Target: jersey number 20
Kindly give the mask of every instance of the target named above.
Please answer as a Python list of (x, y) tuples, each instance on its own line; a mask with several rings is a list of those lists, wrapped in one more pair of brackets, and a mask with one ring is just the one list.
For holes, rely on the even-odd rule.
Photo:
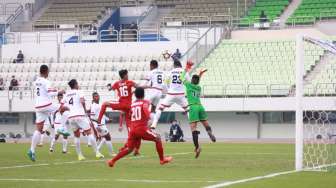
[(141, 120), (141, 107), (139, 106), (135, 106), (137, 107), (133, 107), (132, 110), (131, 121), (134, 121)]

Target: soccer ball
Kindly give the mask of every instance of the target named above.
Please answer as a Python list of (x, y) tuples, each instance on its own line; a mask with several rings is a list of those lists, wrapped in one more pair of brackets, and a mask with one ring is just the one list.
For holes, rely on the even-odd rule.
[(97, 129), (98, 133), (102, 136), (104, 136), (108, 134), (109, 132), (106, 126), (98, 126)]

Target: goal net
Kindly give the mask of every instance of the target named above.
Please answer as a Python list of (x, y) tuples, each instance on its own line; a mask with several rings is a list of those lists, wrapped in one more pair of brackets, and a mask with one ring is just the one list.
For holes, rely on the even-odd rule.
[[(296, 170), (330, 171), (336, 169), (336, 82), (336, 45), (333, 44), (332, 41), (319, 39), (306, 36), (298, 36), (296, 43), (296, 127)], [(319, 61), (311, 61), (313, 56), (319, 56)]]

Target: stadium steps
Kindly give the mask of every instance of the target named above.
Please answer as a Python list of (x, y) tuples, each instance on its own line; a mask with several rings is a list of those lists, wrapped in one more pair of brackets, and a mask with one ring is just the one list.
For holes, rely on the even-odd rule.
[(292, 0), (291, 2), (280, 17), (279, 22), (280, 20), (280, 26), (281, 28), (285, 27), (286, 23), (286, 21), (295, 11), (299, 6), (301, 4), (302, 0)]

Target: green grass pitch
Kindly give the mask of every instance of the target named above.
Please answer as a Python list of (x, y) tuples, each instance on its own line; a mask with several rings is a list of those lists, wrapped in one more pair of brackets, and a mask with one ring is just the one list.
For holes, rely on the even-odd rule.
[[(107, 167), (104, 160), (96, 160), (91, 149), (82, 144), (83, 152), (87, 159), (83, 162), (77, 162), (74, 147), (69, 148), (70, 154), (61, 154), (59, 143), (55, 153), (49, 154), (47, 145), (37, 150), (37, 163), (30, 162), (26, 156), (29, 144), (0, 144), (0, 188), (21, 188), (61, 188), (65, 187), (78, 188), (106, 187), (147, 188), (157, 187), (162, 188), (171, 188), (202, 187), (219, 183), (243, 179), (285, 171), (294, 170), (294, 145), (288, 144), (240, 144), (224, 143), (202, 144), (203, 150), (199, 159), (194, 159), (192, 143), (168, 143), (164, 145), (166, 154), (173, 154), (174, 160), (170, 165), (160, 166), (153, 143), (144, 143), (141, 149), (142, 157), (128, 157), (119, 161), (114, 168)], [(260, 188), (336, 188), (336, 171), (329, 172), (302, 172), (279, 176), (272, 178), (253, 181), (229, 186), (235, 188), (249, 188), (253, 187)], [(114, 148), (119, 148), (122, 144), (115, 144)], [(106, 155), (106, 149), (102, 152)]]

